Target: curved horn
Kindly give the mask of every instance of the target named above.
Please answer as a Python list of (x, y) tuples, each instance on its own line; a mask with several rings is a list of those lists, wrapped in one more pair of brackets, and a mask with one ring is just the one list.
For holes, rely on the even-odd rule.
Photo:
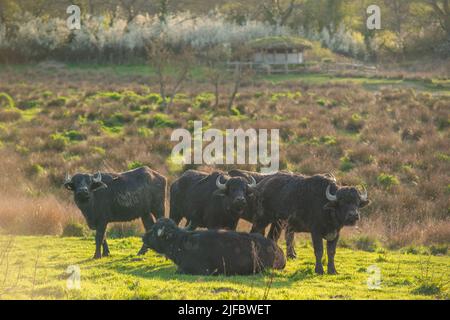
[(248, 184), (248, 187), (252, 189), (256, 187), (257, 183), (253, 176), (250, 176), (251, 180), (251, 182), (252, 183)]
[(220, 179), (222, 176), (223, 175), (219, 175), (216, 180), (216, 186), (219, 188), (217, 189), (224, 190), (226, 189), (226, 183), (222, 184), (220, 181)]
[(71, 182), (71, 177), (67, 172), (65, 175), (64, 184)]
[(100, 182), (102, 181), (102, 177), (100, 172), (97, 172), (93, 177), (93, 182), (96, 183)]
[(337, 182), (336, 177), (332, 174), (334, 173), (328, 172), (330, 173), (326, 173), (326, 176), (330, 177), (334, 182)]
[(184, 227), (183, 230), (190, 231), (191, 231), (192, 221), (190, 221), (187, 226)]
[(366, 189), (364, 185), (362, 185), (363, 191), (363, 193), (359, 193), (360, 195), (361, 200), (363, 201), (367, 201), (368, 198), (368, 194)]
[(332, 195), (330, 192), (330, 186), (332, 185), (328, 185), (326, 191), (326, 198), (330, 201), (335, 201), (337, 200), (337, 196), (336, 195)]

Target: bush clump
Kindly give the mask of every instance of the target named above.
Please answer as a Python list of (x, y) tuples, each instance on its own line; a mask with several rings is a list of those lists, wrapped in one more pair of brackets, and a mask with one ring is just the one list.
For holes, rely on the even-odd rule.
[(149, 120), (149, 127), (154, 128), (173, 128), (177, 126), (177, 122), (168, 115), (161, 113), (155, 113)]
[(355, 132), (359, 132), (363, 127), (364, 125), (364, 121), (360, 114), (354, 113), (350, 118), (347, 123), (346, 128), (349, 131)]
[(69, 222), (64, 226), (62, 234), (62, 237), (83, 237), (87, 236), (89, 232), (85, 225), (82, 224), (77, 222)]
[(131, 170), (139, 168), (145, 165), (142, 162), (138, 161), (134, 161), (132, 162), (127, 165), (129, 171), (130, 170)]
[(112, 239), (134, 237), (141, 236), (143, 232), (141, 226), (137, 223), (129, 222), (131, 223), (116, 223), (112, 225), (109, 228), (107, 232), (107, 237), (112, 238)]
[(355, 249), (369, 252), (375, 252), (378, 246), (378, 244), (376, 239), (372, 237), (367, 235), (363, 235), (363, 236), (356, 237), (352, 239), (353, 247), (354, 245)]
[(66, 97), (59, 97), (57, 98), (52, 100), (46, 105), (49, 107), (61, 107), (65, 106), (68, 101), (68, 98)]
[(383, 187), (386, 189), (390, 189), (392, 187), (401, 184), (396, 176), (384, 173), (381, 173), (377, 178), (378, 183)]
[(341, 157), (340, 162), (341, 160), (340, 166), (340, 170), (344, 172), (347, 172), (353, 169), (354, 168), (354, 164), (349, 157), (350, 156), (343, 156), (345, 157)]
[[(12, 97), (6, 93), (2, 93), (4, 92), (0, 93), (0, 108), (13, 109), (15, 108), (15, 103)], [(6, 104), (3, 103), (4, 99), (6, 102)]]

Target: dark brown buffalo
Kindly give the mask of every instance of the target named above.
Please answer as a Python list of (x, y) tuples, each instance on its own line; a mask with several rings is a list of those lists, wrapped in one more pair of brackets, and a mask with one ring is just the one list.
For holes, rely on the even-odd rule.
[[(323, 274), (322, 258), (323, 254), (323, 239), (327, 240), (328, 274), (336, 274), (334, 258), (340, 230), (345, 226), (353, 226), (359, 218), (359, 209), (369, 204), (366, 190), (362, 194), (354, 187), (337, 186), (335, 178), (325, 175), (304, 176), (292, 174), (293, 175), (278, 175), (262, 181), (257, 185), (256, 190), (258, 194), (258, 208), (252, 231), (263, 233), (266, 227), (270, 224), (283, 222), (288, 224), (291, 229), (296, 232), (307, 232), (311, 233), (316, 260), (315, 273)], [(272, 239), (277, 240), (279, 235), (273, 234)]]
[(178, 272), (197, 275), (246, 275), (259, 273), (267, 268), (283, 269), (286, 262), (282, 251), (275, 242), (260, 235), (221, 230), (189, 231), (179, 228), (172, 220), (164, 218), (157, 221), (143, 237), (144, 246), (164, 255), (178, 266)]
[[(65, 188), (73, 192), (75, 202), (85, 218), (89, 227), (96, 232), (96, 249), (94, 258), (102, 258), (101, 246), (103, 246), (103, 256), (109, 256), (109, 250), (105, 235), (107, 224), (111, 222), (123, 222), (141, 218), (146, 231), (154, 224), (152, 213), (156, 219), (165, 216), (166, 178), (148, 167), (142, 167), (134, 170), (118, 174), (112, 173), (83, 174), (79, 173), (71, 177), (67, 175), (64, 184)], [(138, 254), (143, 254), (147, 251), (144, 246)]]
[(247, 206), (255, 201), (249, 199), (254, 195), (252, 189), (257, 185), (254, 179), (250, 181), (242, 177), (230, 177), (226, 174), (222, 172), (205, 173), (193, 170), (188, 170), (170, 186), (170, 218), (178, 225), (182, 218), (186, 218), (189, 229), (193, 230), (198, 227), (204, 227), (210, 229), (222, 229), (235, 230), (239, 220), (248, 209)]
[[(296, 253), (294, 247), (294, 231), (290, 228), (288, 223), (283, 223), (279, 221), (279, 222), (271, 224), (268, 236), (271, 239), (278, 239), (283, 229), (285, 230), (286, 250), (287, 254), (286, 255), (288, 259), (292, 259), (296, 258)], [(239, 176), (247, 178), (249, 180), (252, 176), (258, 184), (262, 181), (277, 175), (291, 175), (291, 172), (283, 171), (271, 174), (262, 174), (257, 172), (235, 169), (228, 171), (228, 174), (233, 177)], [(253, 224), (255, 211), (253, 204), (252, 206), (248, 206), (249, 210), (245, 211), (241, 218)]]

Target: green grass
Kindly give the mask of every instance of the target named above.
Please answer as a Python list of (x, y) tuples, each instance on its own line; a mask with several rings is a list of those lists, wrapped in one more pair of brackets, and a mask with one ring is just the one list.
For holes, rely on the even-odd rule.
[[(0, 299), (201, 299), (263, 299), (265, 290), (271, 284), (267, 299), (449, 299), (448, 285), (450, 260), (449, 256), (430, 256), (418, 254), (407, 254), (396, 251), (385, 251), (381, 260), (378, 252), (355, 251), (345, 248), (338, 248), (336, 256), (336, 266), (340, 274), (336, 276), (327, 275), (319, 276), (314, 274), (314, 256), (310, 243), (302, 242), (297, 247), (299, 257), (294, 261), (289, 261), (284, 271), (271, 271), (264, 275), (227, 277), (221, 276), (196, 276), (180, 275), (176, 273), (176, 266), (170, 261), (150, 251), (143, 257), (135, 256), (141, 245), (140, 238), (129, 238), (109, 240), (112, 256), (98, 260), (91, 259), (94, 249), (94, 242), (92, 238), (63, 238), (50, 236), (40, 237), (14, 237), (0, 236)], [(81, 290), (68, 290), (66, 269), (72, 265), (80, 266), (81, 274)], [(380, 268), (382, 277), (381, 288), (370, 291), (367, 286), (368, 274), (366, 270), (370, 265), (376, 265)]]
[[(450, 80), (444, 80), (434, 79), (430, 80), (396, 79), (380, 77), (346, 76), (335, 76), (330, 74), (318, 73), (302, 73), (298, 74), (274, 74), (270, 75), (264, 74), (255, 75), (256, 79), (268, 81), (275, 84), (287, 81), (301, 81), (307, 84), (314, 85), (320, 85), (330, 83), (349, 83), (360, 84), (366, 89), (372, 91), (376, 91), (384, 87), (403, 88), (411, 88), (420, 91), (430, 92), (442, 95), (450, 95)], [(120, 65), (102, 64), (80, 63), (70, 63), (66, 65), (68, 70), (72, 71), (91, 72), (109, 74), (119, 76), (156, 76), (155, 70), (149, 64), (128, 64)], [(12, 69), (20, 73), (37, 67), (29, 64), (22, 65), (0, 66), (0, 71)], [(191, 75), (193, 79), (200, 80), (205, 80), (205, 68), (201, 66), (197, 66), (191, 69)], [(169, 70), (170, 74), (176, 71)]]
[(373, 78), (363, 77), (339, 77), (327, 74), (307, 73), (303, 74), (286, 74), (264, 75), (259, 76), (264, 80), (269, 81), (275, 84), (287, 81), (301, 81), (307, 84), (314, 85), (320, 85), (330, 83), (350, 83), (362, 85), (366, 89), (372, 91), (376, 91), (384, 87), (401, 88), (410, 88), (418, 90), (442, 94), (446, 95), (450, 95), (450, 80), (439, 80), (435, 79), (431, 82), (420, 80), (398, 79)]

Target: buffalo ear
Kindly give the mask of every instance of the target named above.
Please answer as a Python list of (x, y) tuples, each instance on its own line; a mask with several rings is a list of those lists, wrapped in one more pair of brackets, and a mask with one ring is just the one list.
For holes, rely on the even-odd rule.
[(104, 183), (100, 181), (101, 182), (96, 182), (92, 183), (90, 188), (92, 192), (93, 191), (97, 191), (98, 190), (107, 188), (107, 185)]
[(256, 196), (258, 195), (258, 191), (256, 189), (252, 188), (247, 188), (247, 194), (252, 196)]
[(335, 210), (337, 206), (338, 202), (337, 204), (337, 201), (329, 201), (323, 208), (326, 210)]
[(359, 207), (362, 208), (370, 204), (372, 202), (369, 200), (364, 200), (366, 201), (361, 201)]
[(66, 182), (65, 184), (64, 182), (64, 187), (68, 190), (73, 191), (75, 188), (74, 184), (71, 182)]
[(226, 190), (222, 190), (218, 189), (214, 191), (213, 194), (215, 196), (221, 197), (225, 197), (226, 195)]

